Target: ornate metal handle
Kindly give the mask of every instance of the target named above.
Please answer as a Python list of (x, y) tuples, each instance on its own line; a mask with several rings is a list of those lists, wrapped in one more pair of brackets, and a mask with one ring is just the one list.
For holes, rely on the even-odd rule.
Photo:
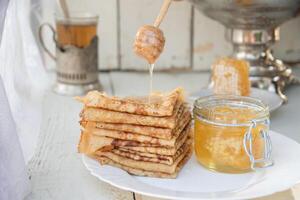
[(38, 31), (39, 37), (40, 42), (42, 46), (42, 47), (49, 56), (55, 61), (56, 61), (56, 57), (55, 56), (46, 46), (44, 41), (42, 32), (45, 27), (51, 28), (49, 29), (52, 31), (53, 37), (54, 42), (57, 43), (56, 40), (56, 34), (55, 30), (52, 25), (48, 23), (46, 23), (42, 24), (39, 28), (39, 33)]
[(271, 50), (267, 50), (264, 56), (265, 58), (265, 62), (269, 65), (275, 67), (278, 72), (279, 72), (278, 75), (273, 78), (273, 80), (272, 80), (276, 87), (276, 92), (283, 100), (285, 104), (288, 100), (287, 96), (283, 94), (283, 90), (286, 85), (291, 84), (300, 84), (300, 79), (296, 77), (292, 74), (292, 72), (291, 68), (287, 67), (281, 60), (277, 59), (276, 60), (272, 54)]
[(251, 169), (255, 170), (259, 168), (264, 168), (273, 165), (273, 160), (271, 159), (272, 145), (270, 137), (267, 131), (263, 130), (260, 131), (260, 135), (262, 138), (264, 142), (264, 155), (262, 158), (256, 159), (255, 158), (253, 154), (253, 144), (252, 129), (256, 127), (256, 122), (254, 121), (253, 120), (249, 128), (245, 134), (244, 136), (243, 143), (245, 151), (248, 156), (250, 160), (251, 165)]

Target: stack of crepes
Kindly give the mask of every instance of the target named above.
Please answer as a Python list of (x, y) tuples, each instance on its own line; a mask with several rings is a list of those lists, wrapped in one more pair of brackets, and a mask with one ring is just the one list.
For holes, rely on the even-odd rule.
[(85, 97), (77, 97), (77, 99), (85, 105), (80, 115), (81, 119), (80, 123), (82, 127), (81, 137), (78, 148), (80, 153), (83, 153), (97, 160), (102, 164), (106, 164), (118, 167), (125, 170), (131, 174), (142, 176), (146, 176), (166, 178), (176, 178), (180, 170), (190, 157), (192, 153), (191, 113), (189, 108), (184, 101), (182, 89), (176, 89), (168, 94), (153, 94), (150, 98), (146, 97), (130, 97), (122, 98), (110, 96), (96, 91), (89, 92)]

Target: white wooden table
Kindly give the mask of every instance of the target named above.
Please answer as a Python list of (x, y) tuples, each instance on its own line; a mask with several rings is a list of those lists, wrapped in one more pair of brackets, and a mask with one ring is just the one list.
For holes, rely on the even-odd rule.
[[(107, 184), (90, 175), (83, 165), (80, 155), (77, 152), (77, 144), (79, 139), (80, 129), (78, 122), (81, 105), (72, 98), (64, 96), (59, 96), (48, 90), (44, 98), (42, 127), (40, 131), (39, 140), (35, 155), (29, 163), (28, 167), (32, 183), (32, 194), (26, 200), (110, 200), (131, 200), (135, 199), (152, 200), (157, 199), (145, 196), (135, 195), (131, 192), (118, 189)], [(284, 134), (300, 142), (300, 87), (295, 86), (290, 88), (287, 92), (290, 98), (290, 102), (271, 115), (271, 128)], [(105, 91), (110, 94), (121, 95), (140, 94), (144, 94), (148, 91), (149, 83), (148, 73), (111, 72), (109, 73), (100, 73), (100, 79)], [(170, 90), (178, 86), (184, 87), (188, 94), (196, 91), (207, 84), (208, 78), (208, 73), (191, 72), (189, 73), (154, 73), (153, 88), (157, 90)], [(289, 190), (275, 194), (269, 197), (259, 198), (259, 200), (289, 200), (300, 199), (300, 184)]]

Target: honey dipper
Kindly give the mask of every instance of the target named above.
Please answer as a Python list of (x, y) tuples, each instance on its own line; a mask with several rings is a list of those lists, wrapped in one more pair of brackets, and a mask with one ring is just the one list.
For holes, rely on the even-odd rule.
[(134, 44), (134, 50), (136, 54), (145, 59), (151, 64), (153, 64), (160, 55), (163, 50), (165, 43), (165, 39), (163, 33), (159, 28), (160, 25), (165, 16), (172, 1), (173, 0), (164, 0), (164, 2), (156, 19), (153, 26), (151, 25), (145, 25), (139, 28), (138, 32), (137, 32)]

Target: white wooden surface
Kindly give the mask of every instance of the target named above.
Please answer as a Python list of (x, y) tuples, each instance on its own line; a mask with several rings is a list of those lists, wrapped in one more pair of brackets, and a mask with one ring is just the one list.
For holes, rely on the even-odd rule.
[[(72, 98), (57, 95), (50, 92), (45, 96), (43, 114), (43, 122), (39, 141), (35, 155), (28, 165), (30, 175), (33, 189), (32, 194), (26, 199), (37, 200), (65, 200), (69, 199), (76, 200), (99, 200), (132, 199), (132, 193), (122, 191), (107, 184), (99, 181), (88, 172), (82, 164), (80, 156), (77, 152), (77, 144), (79, 140), (80, 128), (78, 124), (79, 117), (79, 113), (81, 109), (81, 105)], [(101, 75), (102, 84), (107, 92), (111, 93), (111, 87), (108, 73)]]
[[(175, 73), (158, 73), (154, 72), (153, 81), (153, 91), (169, 91), (179, 86), (185, 88), (186, 96), (196, 91), (204, 86), (208, 83), (209, 78), (207, 74), (197, 72)], [(114, 94), (123, 96), (128, 95), (144, 95), (148, 94), (149, 90), (149, 75), (146, 73), (131, 73), (119, 72), (115, 72), (110, 74), (113, 81)]]
[[(166, 16), (160, 27), (163, 30), (166, 41), (164, 52), (161, 55), (156, 64), (156, 68), (162, 69), (169, 68), (186, 68), (190, 67), (191, 49), (190, 35), (191, 25), (191, 5), (186, 2), (174, 2), (170, 7)], [(138, 58), (132, 50), (134, 39), (138, 28), (146, 24), (153, 24), (162, 4), (162, 1), (144, 0), (120, 0), (120, 21), (121, 27), (120, 31), (121, 51), (121, 63), (122, 69), (141, 69), (147, 70), (148, 66), (144, 60)]]
[[(86, 1), (78, 0), (67, 0), (72, 11), (87, 11), (99, 14), (100, 18), (98, 33), (100, 37), (100, 47), (99, 56), (101, 69), (142, 70), (147, 70), (146, 62), (136, 57), (132, 50), (133, 41), (138, 27), (145, 24), (152, 24), (159, 10), (162, 0), (90, 0)], [(179, 1), (172, 4), (166, 18), (162, 24), (162, 28), (166, 37), (166, 46), (164, 51), (157, 64), (157, 69), (186, 68), (192, 68), (196, 70), (205, 70), (209, 69), (211, 64), (216, 57), (230, 54), (232, 47), (224, 38), (224, 32), (225, 28), (219, 23), (204, 16), (196, 8), (192, 13), (192, 5), (186, 1)], [(275, 54), (280, 58), (288, 60), (300, 60), (300, 41), (299, 37), (300, 25), (300, 17), (284, 24), (281, 29), (281, 41), (274, 45)], [(41, 10), (38, 5), (33, 7), (33, 11), (40, 17), (41, 22), (49, 22), (54, 24), (54, 19), (53, 15), (56, 7), (56, 1), (52, 0), (40, 0), (34, 2), (41, 2)], [(50, 49), (54, 50), (54, 46), (49, 32), (46, 36), (46, 42)], [(54, 63), (45, 55), (47, 65), (53, 67)], [(37, 32), (37, 27), (32, 31)]]
[(275, 55), (279, 58), (289, 60), (291, 61), (296, 60), (300, 60), (300, 40), (299, 36), (300, 28), (300, 18), (298, 15), (298, 17), (287, 22), (283, 24), (280, 28), (280, 41), (275, 44), (273, 48), (274, 50)]
[[(94, 177), (86, 170), (81, 161), (76, 149), (79, 137), (80, 129), (78, 123), (81, 106), (72, 97), (59, 96), (49, 91), (44, 98), (42, 128), (40, 133), (38, 145), (35, 155), (28, 165), (29, 173), (31, 177), (32, 185), (32, 194), (25, 200), (65, 200), (69, 199), (76, 200), (133, 200), (133, 195), (131, 192), (120, 190), (98, 180)], [(148, 88), (148, 73), (130, 73), (112, 72), (110, 73), (101, 73), (99, 77), (104, 88), (107, 93), (118, 95), (143, 94)], [(289, 104), (282, 107), (272, 115), (271, 122), (271, 128), (297, 140), (299, 143), (300, 139), (299, 129), (300, 130), (299, 118), (300, 114), (299, 104), (300, 100), (300, 87), (292, 87), (287, 91), (290, 98)], [(154, 90), (169, 90), (175, 87), (180, 86), (184, 87), (188, 94), (194, 92), (207, 85), (208, 73), (154, 73)], [(256, 199), (259, 200), (296, 200), (300, 198), (300, 184), (292, 189), (267, 197)], [(137, 195), (135, 200), (157, 200), (159, 199)]]
[(225, 31), (225, 27), (219, 23), (207, 17), (195, 9), (194, 16), (194, 21), (193, 54), (193, 68), (196, 70), (206, 70), (210, 69), (211, 65), (215, 59), (222, 56), (226, 56), (230, 54), (232, 50), (232, 45), (224, 39)]
[(99, 17), (98, 30), (99, 42), (99, 50), (98, 54), (100, 69), (114, 69), (118, 68), (118, 61), (116, 58), (118, 57), (117, 53), (118, 53), (117, 22), (117, 0), (90, 0), (86, 1), (78, 0), (72, 0), (68, 1), (70, 6), (70, 10), (89, 12), (97, 14)]

